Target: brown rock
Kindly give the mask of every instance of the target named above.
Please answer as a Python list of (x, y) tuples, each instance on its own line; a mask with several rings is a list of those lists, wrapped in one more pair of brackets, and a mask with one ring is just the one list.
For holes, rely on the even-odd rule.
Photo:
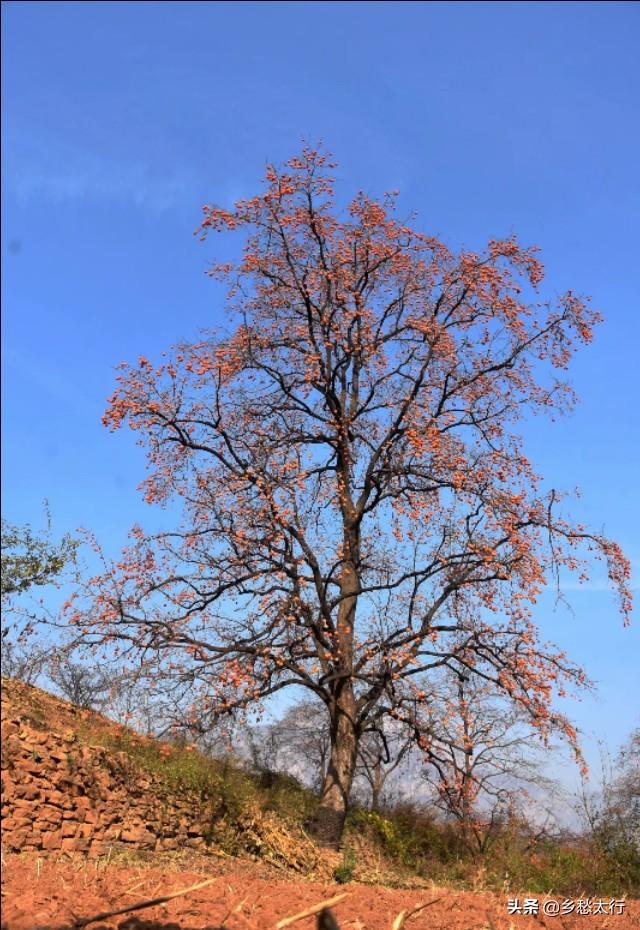
[(8, 818), (4, 820), (2, 825), (3, 831), (30, 830), (32, 826), (32, 822), (30, 818), (20, 817)]
[(28, 800), (23, 798), (15, 798), (13, 801), (13, 809), (18, 810), (34, 811), (39, 810), (39, 805), (35, 804), (32, 800)]
[(39, 811), (38, 815), (40, 819), (55, 823), (59, 823), (62, 818), (62, 812), (59, 808), (45, 804)]
[(10, 851), (20, 851), (27, 842), (31, 838), (29, 833), (26, 831), (17, 831), (9, 833), (3, 833), (3, 842)]
[(30, 758), (21, 760), (19, 764), (22, 771), (32, 774), (37, 775), (41, 775), (43, 768), (42, 762), (38, 762)]
[(158, 841), (159, 848), (166, 850), (174, 850), (178, 848), (178, 843), (177, 839), (173, 838), (165, 838)]
[(122, 830), (120, 837), (121, 841), (142, 846), (148, 846), (155, 845), (156, 837), (151, 833), (142, 827), (132, 827), (134, 826)]
[(56, 830), (44, 835), (42, 839), (42, 848), (48, 850), (59, 849), (61, 846), (62, 839), (62, 834), (61, 830)]
[(86, 839), (78, 837), (74, 838), (68, 837), (61, 840), (61, 844), (60, 848), (66, 851), (86, 851), (89, 847), (89, 841)]
[(33, 784), (21, 785), (17, 786), (15, 795), (26, 800), (31, 801), (38, 799), (41, 793), (37, 785)]
[(48, 741), (48, 734), (41, 731), (32, 730), (31, 728), (23, 730), (20, 734), (25, 745), (29, 746), (33, 745), (38, 746), (44, 746)]
[(110, 848), (108, 843), (101, 841), (93, 841), (89, 847), (88, 853), (90, 857), (98, 857), (103, 856), (107, 853), (109, 848)]

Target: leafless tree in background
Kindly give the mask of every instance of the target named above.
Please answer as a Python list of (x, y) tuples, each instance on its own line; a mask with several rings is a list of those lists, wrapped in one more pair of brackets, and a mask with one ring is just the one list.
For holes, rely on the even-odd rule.
[(366, 784), (370, 801), (368, 805), (372, 811), (379, 812), (390, 799), (388, 788), (390, 778), (399, 772), (415, 744), (411, 734), (405, 728), (394, 725), (395, 721), (384, 721), (384, 730), (378, 729), (365, 732), (360, 742), (356, 767), (356, 792), (360, 783)]
[(324, 704), (311, 700), (305, 700), (288, 708), (279, 719), (269, 724), (250, 728), (245, 737), (252, 767), (260, 771), (286, 771), (315, 790), (319, 790), (324, 778), (329, 757), (330, 746), (329, 720)]
[(61, 651), (50, 658), (47, 667), (48, 678), (53, 684), (56, 690), (62, 697), (78, 707), (84, 709), (100, 711), (107, 705), (109, 698), (109, 692), (113, 682), (109, 672), (98, 667), (75, 661)]
[(635, 728), (627, 739), (613, 762), (603, 747), (601, 753), (601, 767), (600, 784), (597, 789), (590, 788), (589, 783), (585, 777), (579, 798), (578, 809), (584, 824), (585, 833), (595, 850), (607, 861), (609, 869), (615, 870), (621, 885), (636, 880), (640, 873), (640, 728)]
[(25, 644), (10, 638), (9, 631), (6, 627), (2, 632), (2, 647), (1, 658), (2, 676), (16, 679), (30, 685), (35, 685), (43, 675), (48, 661), (48, 652), (46, 648), (37, 642), (31, 641)]
[(460, 825), (464, 845), (471, 853), (483, 853), (504, 824), (523, 810), (524, 806), (535, 807), (537, 794), (549, 794), (556, 790), (555, 783), (543, 775), (543, 747), (526, 718), (515, 708), (505, 705), (488, 686), (456, 673), (443, 682), (430, 705), (430, 712), (421, 729), (429, 733), (428, 741), (421, 743), (425, 761), (423, 779), (434, 788), (434, 804), (449, 818)]

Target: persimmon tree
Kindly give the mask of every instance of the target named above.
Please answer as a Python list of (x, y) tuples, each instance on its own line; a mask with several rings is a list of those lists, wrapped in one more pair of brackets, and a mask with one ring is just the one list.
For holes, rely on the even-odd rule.
[(281, 168), (269, 167), (262, 192), (231, 207), (205, 206), (200, 235), (237, 230), (246, 235), (238, 262), (212, 265), (211, 274), (229, 282), (229, 325), (176, 348), (156, 365), (146, 358), (122, 367), (103, 422), (113, 430), (127, 422), (148, 452), (149, 473), (142, 486), (149, 504), (181, 503), (181, 515), (169, 531), (148, 535), (138, 526), (120, 560), (94, 579), (88, 605), (76, 599), (68, 610), (84, 641), (134, 655), (163, 679), (163, 688), (183, 689), (194, 717), (251, 706), (288, 687), (303, 687), (323, 701), (330, 717), (331, 753), (314, 830), (325, 843), (340, 841), (361, 734), (395, 712), (399, 699), (428, 700), (415, 681), (438, 667), (458, 668), (489, 682), (524, 709), (543, 731), (548, 725), (554, 686), (580, 680), (581, 673), (556, 649), (540, 642), (530, 609), (555, 572), (586, 570), (578, 551), (582, 544), (605, 560), (625, 616), (630, 610), (627, 562), (616, 543), (569, 521), (558, 492), (546, 492), (524, 453), (517, 423), (524, 414), (559, 412), (572, 404), (572, 392), (562, 378), (577, 345), (590, 342), (598, 314), (572, 290), (549, 302), (536, 295), (544, 273), (535, 249), (522, 247), (514, 238), (491, 240), (482, 252), (455, 252), (399, 217), (394, 194), (375, 200), (360, 192), (343, 210), (336, 206), (331, 164), (325, 153), (305, 149)]

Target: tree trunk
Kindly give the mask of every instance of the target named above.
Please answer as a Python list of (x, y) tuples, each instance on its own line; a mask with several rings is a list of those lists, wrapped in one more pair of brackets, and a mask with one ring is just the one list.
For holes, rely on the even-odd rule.
[(380, 758), (377, 758), (374, 764), (371, 782), (371, 812), (380, 813), (380, 805), (382, 792), (384, 785), (385, 778)]
[(320, 844), (338, 848), (341, 840), (355, 771), (359, 736), (356, 726), (356, 702), (353, 689), (353, 661), (355, 617), (360, 585), (358, 572), (360, 547), (359, 524), (349, 491), (351, 455), (344, 430), (338, 448), (338, 461), (344, 484), (339, 494), (343, 519), (343, 564), (339, 581), (341, 598), (336, 619), (335, 646), (339, 658), (334, 669), (336, 676), (329, 708), (331, 723), (331, 746), (328, 767), (323, 781), (320, 805), (310, 825), (311, 830)]
[(332, 721), (331, 730), (332, 742), (328, 766), (323, 781), (320, 805), (309, 825), (309, 829), (321, 845), (335, 848), (339, 847), (346, 817), (355, 768), (358, 741), (354, 723), (355, 702), (351, 693), (344, 693), (336, 704), (335, 717)]

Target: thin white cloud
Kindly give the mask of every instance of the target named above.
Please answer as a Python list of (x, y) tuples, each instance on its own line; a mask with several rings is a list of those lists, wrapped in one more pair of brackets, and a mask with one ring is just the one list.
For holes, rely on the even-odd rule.
[(116, 155), (112, 152), (94, 150), (52, 138), (46, 133), (8, 128), (5, 139), (4, 180), (7, 187), (22, 203), (45, 200), (56, 204), (68, 201), (86, 201), (118, 203), (132, 205), (159, 213), (185, 202), (185, 198), (193, 195), (193, 185), (184, 166), (172, 166), (160, 168), (145, 160)]

